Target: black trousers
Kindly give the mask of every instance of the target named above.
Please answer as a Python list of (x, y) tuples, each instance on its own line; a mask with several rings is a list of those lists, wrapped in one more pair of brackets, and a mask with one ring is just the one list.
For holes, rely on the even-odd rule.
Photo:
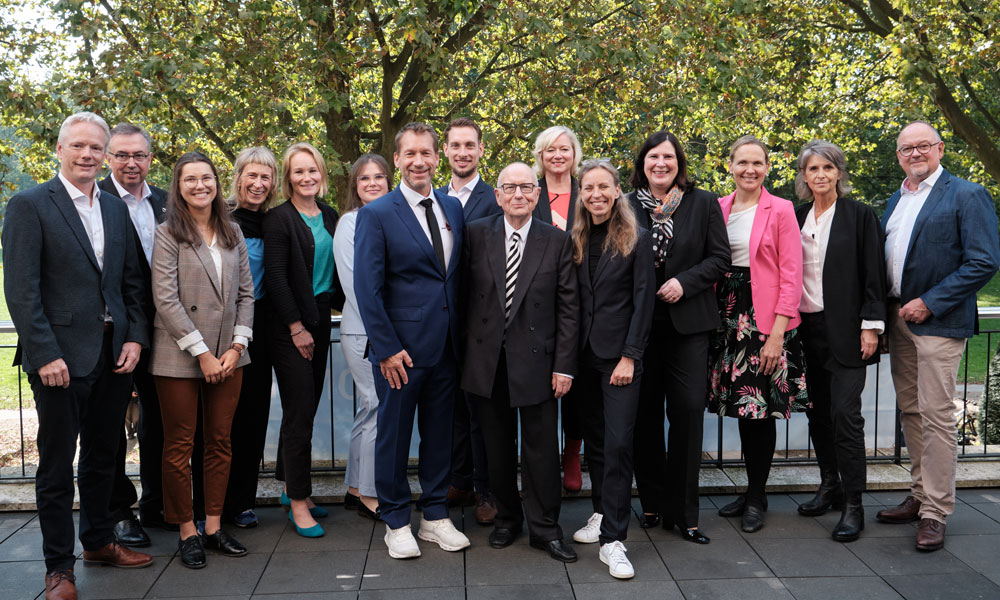
[[(641, 382), (638, 415), (635, 437), (635, 479), (644, 513), (660, 513), (666, 522), (685, 528), (697, 527), (699, 515), (699, 477), (703, 440), (703, 426), (707, 389), (709, 332), (688, 335), (678, 334), (671, 321), (656, 319), (653, 323), (649, 344), (644, 355), (644, 364), (656, 366), (646, 369)], [(663, 416), (665, 412), (670, 425), (669, 440), (664, 444)]]
[(580, 402), (575, 399), (575, 393), (572, 388), (571, 391), (559, 401), (561, 408), (562, 428), (565, 433), (566, 439), (582, 440), (584, 437), (584, 416), (580, 407)]
[(291, 338), (288, 326), (272, 319), (272, 361), (277, 380), (283, 411), (277, 455), (276, 479), (285, 482), (289, 499), (302, 500), (312, 495), (311, 478), (311, 465), (313, 424), (321, 395), (326, 372), (331, 330), (330, 316), (330, 294), (326, 293), (315, 298), (320, 317), (318, 325), (306, 326), (315, 343), (312, 360), (308, 360), (302, 357)]
[(866, 378), (866, 367), (845, 367), (833, 357), (829, 346), (824, 313), (803, 313), (801, 329), (808, 368), (807, 389), (814, 408), (807, 411), (810, 433), (821, 471), (839, 474), (846, 492), (863, 492), (866, 487), (866, 473), (864, 419), (861, 413), (861, 398)]
[[(482, 428), (490, 482), (499, 513), (494, 522), (495, 527), (520, 530), (525, 520), (532, 540), (546, 542), (564, 538), (558, 522), (561, 505), (561, 491), (558, 428), (558, 405), (554, 398), (537, 405), (515, 408), (511, 407), (506, 359), (502, 350), (491, 397), (471, 396), (477, 408)], [(521, 479), (524, 493), (523, 502), (517, 486), (517, 458), (512, 449), (518, 434), (518, 417), (520, 412), (521, 430)]]
[(632, 383), (624, 386), (615, 386), (610, 383), (610, 377), (620, 359), (602, 359), (595, 356), (588, 345), (583, 352), (580, 371), (574, 383), (578, 388), (578, 397), (582, 408), (586, 458), (592, 486), (592, 500), (594, 512), (603, 514), (600, 536), (600, 544), (626, 540), (631, 510), (631, 491), (632, 487), (634, 430), (637, 416), (642, 375), (642, 362), (636, 359)]
[(232, 518), (244, 511), (253, 509), (256, 501), (259, 469), (262, 461), (270, 409), (272, 389), (271, 337), (272, 329), (270, 324), (273, 318), (270, 303), (266, 297), (254, 302), (254, 337), (247, 349), (252, 363), (243, 368), (243, 380), (239, 402), (233, 419), (231, 435), (232, 456), (229, 479), (223, 512), (223, 517)]
[(37, 373), (28, 374), (38, 414), (38, 438), (39, 462), (35, 484), (39, 521), (43, 539), (43, 550), (47, 571), (72, 568), (75, 562), (73, 507), (74, 494), (73, 475), (73, 461), (79, 436), (80, 454), (77, 473), (80, 496), (80, 540), (85, 550), (99, 549), (112, 541), (114, 520), (109, 510), (112, 487), (109, 483), (114, 475), (121, 430), (132, 387), (132, 374), (117, 375), (112, 372), (118, 356), (112, 356), (110, 331), (105, 336), (94, 371), (84, 377), (72, 377), (68, 388), (44, 386)]
[(458, 390), (455, 397), (452, 439), (452, 464), (451, 485), (460, 490), (473, 490), (484, 495), (489, 494), (486, 454), (478, 412), (475, 408), (473, 399), (463, 391)]
[(148, 372), (150, 349), (142, 350), (139, 361), (132, 375), (134, 391), (138, 394), (140, 415), (137, 434), (139, 445), (139, 468), (142, 496), (138, 497), (136, 488), (125, 472), (127, 445), (124, 424), (120, 429), (120, 438), (112, 489), (110, 509), (114, 519), (119, 520), (131, 517), (131, 506), (138, 501), (140, 520), (163, 521), (163, 507), (161, 466), (164, 437), (159, 402), (152, 375)]

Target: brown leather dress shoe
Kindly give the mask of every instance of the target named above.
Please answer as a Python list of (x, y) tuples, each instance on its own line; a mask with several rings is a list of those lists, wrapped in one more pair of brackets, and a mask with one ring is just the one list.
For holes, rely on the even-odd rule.
[(922, 504), (912, 496), (907, 496), (901, 504), (895, 507), (887, 508), (881, 510), (877, 513), (876, 518), (879, 522), (890, 524), (905, 524), (919, 520), (919, 512)]
[(459, 489), (454, 486), (450, 486), (447, 496), (447, 507), (466, 506), (473, 506), (475, 502), (475, 494), (473, 490), (463, 490)]
[(45, 579), (46, 588), (45, 595), (45, 600), (77, 600), (77, 591), (75, 585), (75, 577), (71, 568), (64, 570), (57, 570), (46, 574)]
[(480, 494), (476, 494), (476, 504), (474, 512), (477, 523), (481, 525), (492, 525), (496, 516), (498, 511), (492, 498)]
[(106, 565), (124, 568), (139, 568), (149, 566), (153, 561), (152, 556), (132, 550), (115, 542), (113, 542), (97, 550), (85, 550), (83, 554), (84, 565)]
[(945, 541), (945, 537), (946, 525), (939, 521), (928, 518), (924, 518), (920, 520), (917, 530), (916, 541), (916, 549), (925, 552), (935, 551), (943, 548)]

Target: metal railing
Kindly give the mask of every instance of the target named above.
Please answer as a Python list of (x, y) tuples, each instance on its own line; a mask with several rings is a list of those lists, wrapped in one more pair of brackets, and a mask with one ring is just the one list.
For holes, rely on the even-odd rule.
[[(356, 407), (352, 380), (339, 346), (339, 317), (333, 317), (333, 329), (327, 365), (328, 372), (314, 430), (313, 472), (344, 470), (353, 417)], [(984, 379), (982, 384), (969, 382), (970, 348), (973, 344), (967, 344), (956, 397), (961, 399), (959, 460), (1000, 457), (1000, 415), (990, 415), (989, 364), (995, 352), (992, 339), (1000, 329), (982, 329), (977, 337), (986, 336)], [(869, 367), (868, 378), (862, 400), (866, 434), (867, 460), (872, 463), (900, 463), (905, 457), (904, 445), (889, 374), (888, 361), (884, 358), (879, 364)], [(9, 463), (0, 467), (0, 482), (33, 479), (36, 458), (28, 451), (33, 434), (31, 425), (36, 422), (30, 396), (30, 390), (19, 367), (6, 367), (17, 374), (17, 444), (4, 438), (2, 448), (20, 448), (0, 456)], [(705, 419), (703, 465), (720, 467), (742, 465), (736, 420), (709, 414)], [(774, 459), (775, 463), (814, 464), (815, 458), (809, 440), (806, 415), (799, 413), (784, 422), (784, 435), (779, 431), (778, 451)], [(265, 472), (273, 471), (281, 409), (276, 383), (272, 389), (272, 403), (263, 468)], [(0, 420), (0, 435), (10, 436), (13, 416), (8, 409)], [(1000, 307), (980, 308), (980, 320), (1000, 320)], [(13, 324), (0, 321), (0, 334), (15, 334)], [(419, 439), (415, 430), (411, 443), (411, 456), (414, 460)], [(997, 444), (987, 443), (991, 427), (996, 428)], [(982, 412), (971, 425), (969, 414)], [(14, 349), (15, 344), (0, 344), (0, 349)], [(976, 439), (970, 439), (969, 430), (974, 427)]]

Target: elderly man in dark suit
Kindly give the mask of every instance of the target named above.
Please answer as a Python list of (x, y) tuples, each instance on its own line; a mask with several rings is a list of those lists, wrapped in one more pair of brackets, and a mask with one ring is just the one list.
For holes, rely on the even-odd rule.
[(916, 536), (916, 549), (927, 552), (944, 547), (946, 518), (954, 509), (957, 448), (957, 428), (953, 401), (958, 367), (966, 342), (977, 329), (976, 293), (994, 276), (1000, 264), (996, 213), (991, 197), (983, 187), (951, 175), (940, 165), (944, 146), (938, 132), (928, 123), (917, 121), (904, 126), (897, 140), (897, 158), (907, 176), (900, 189), (889, 200), (881, 223), (886, 233), (885, 254), (889, 291), (888, 322), (891, 368), (901, 422), (911, 462), (911, 493), (900, 506), (880, 510), (876, 518), (885, 523), (906, 523), (919, 520)]
[[(456, 398), (453, 428), (452, 478), (448, 496), (449, 505), (475, 505), (474, 515), (480, 525), (492, 524), (497, 511), (489, 489), (485, 451), (480, 424), (475, 410), (468, 395), (459, 390)], [(465, 116), (451, 121), (444, 131), (444, 154), (448, 160), (452, 175), (448, 185), (440, 187), (438, 191), (458, 199), (462, 205), (466, 223), (501, 213), (493, 188), (481, 178), (478, 169), (484, 150), (481, 127), (473, 120)]]
[[(516, 162), (501, 171), (496, 192), (497, 202), (505, 213), (469, 224), (463, 249), (464, 296), (466, 309), (464, 335), (466, 352), (461, 387), (473, 397), (483, 429), (489, 476), (499, 510), (488, 542), (496, 549), (512, 544), (526, 517), (532, 547), (547, 550), (552, 558), (566, 562), (576, 561), (576, 552), (564, 542), (558, 520), (561, 503), (556, 399), (566, 395), (576, 371), (578, 324), (577, 276), (572, 259), (572, 244), (568, 234), (531, 217), (539, 196), (539, 188), (530, 166)], [(511, 448), (517, 435), (518, 412), (521, 418), (521, 475), (525, 492), (523, 513), (517, 486), (517, 464)]]
[(76, 599), (74, 574), (73, 461), (79, 436), (80, 537), (84, 562), (136, 568), (151, 564), (152, 557), (121, 546), (114, 539), (109, 500), (121, 428), (132, 385), (131, 374), (149, 337), (143, 309), (142, 281), (127, 208), (121, 200), (100, 191), (95, 184), (110, 137), (105, 121), (91, 112), (74, 113), (62, 123), (56, 148), (61, 170), (56, 178), (14, 196), (7, 205), (2, 235), (5, 297), (19, 338), (16, 360), (28, 375), (38, 414), (39, 465), (36, 476), (36, 497), (46, 565), (46, 599)]
[[(161, 476), (163, 432), (159, 403), (152, 377), (148, 372), (150, 350), (146, 349), (142, 353), (133, 374), (133, 384), (140, 400), (140, 418), (138, 432), (142, 497), (138, 497), (134, 486), (125, 472), (127, 444), (122, 427), (110, 508), (115, 521), (114, 534), (119, 543), (132, 547), (150, 546), (150, 540), (142, 525), (176, 530), (175, 526), (164, 522)], [(150, 266), (156, 226), (163, 221), (166, 211), (167, 191), (149, 184), (146, 179), (152, 161), (151, 138), (143, 128), (128, 123), (120, 123), (113, 128), (106, 158), (112, 172), (97, 184), (102, 191), (122, 199), (128, 208), (138, 260), (144, 280), (145, 298), (144, 311), (147, 323), (152, 326), (155, 314), (153, 303)], [(131, 507), (138, 499), (141, 524), (133, 515)]]

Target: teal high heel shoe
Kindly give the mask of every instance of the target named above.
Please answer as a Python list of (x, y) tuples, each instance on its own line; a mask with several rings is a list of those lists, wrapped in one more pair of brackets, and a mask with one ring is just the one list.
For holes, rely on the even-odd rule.
[(289, 520), (293, 525), (297, 533), (301, 536), (308, 538), (315, 538), (322, 537), (325, 533), (322, 527), (318, 524), (308, 528), (300, 528), (295, 522), (293, 514), (290, 510), (289, 513)]
[[(325, 508), (319, 506), (315, 506), (309, 509), (310, 513), (313, 518), (322, 518), (327, 517), (329, 513)], [(291, 505), (291, 500), (283, 490), (279, 499), (279, 503), (283, 506), (290, 509)]]

